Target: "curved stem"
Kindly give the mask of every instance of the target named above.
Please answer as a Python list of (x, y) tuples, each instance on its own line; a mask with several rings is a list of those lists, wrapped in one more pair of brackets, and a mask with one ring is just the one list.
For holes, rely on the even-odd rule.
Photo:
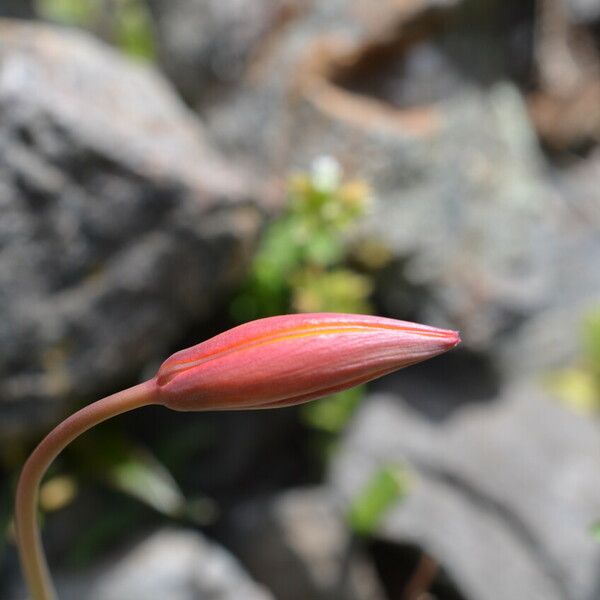
[(63, 421), (44, 438), (26, 461), (20, 476), (17, 488), (15, 510), (15, 522), (18, 548), (25, 581), (33, 600), (55, 600), (56, 596), (45, 557), (41, 540), (37, 515), (37, 507), (40, 483), (49, 466), (59, 453), (73, 440), (90, 428), (110, 418), (139, 407), (156, 403), (156, 383), (154, 379), (99, 400), (83, 408)]

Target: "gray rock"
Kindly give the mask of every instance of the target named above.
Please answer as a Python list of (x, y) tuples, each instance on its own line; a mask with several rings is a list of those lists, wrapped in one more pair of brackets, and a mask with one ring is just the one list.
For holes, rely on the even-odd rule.
[(350, 546), (350, 535), (335, 499), (327, 488), (313, 488), (286, 492), (268, 501), (257, 501), (243, 505), (234, 512), (231, 524), (232, 532), (231, 537), (232, 545), (254, 577), (267, 584), (279, 600), (377, 600), (385, 597), (380, 589), (372, 566)]
[(259, 56), (278, 29), (282, 28), (301, 8), (302, 3), (297, 0), (190, 0), (150, 0), (149, 5), (155, 22), (160, 60), (165, 71), (187, 100), (194, 105), (202, 105), (208, 102), (214, 102), (240, 82), (249, 64)]
[(91, 572), (57, 578), (57, 590), (62, 600), (130, 600), (134, 599), (153, 600), (237, 600), (241, 598), (249, 600), (273, 600), (273, 596), (249, 577), (232, 555), (222, 548), (206, 540), (196, 532), (172, 529), (163, 529), (152, 534)]
[(298, 164), (304, 164), (318, 151), (331, 154), (374, 185), (375, 205), (365, 233), (388, 246), (395, 258), (380, 280), (379, 296), (387, 313), (403, 319), (408, 313), (423, 321), (459, 328), (467, 347), (502, 357), (502, 363), (510, 374), (552, 366), (573, 356), (579, 342), (577, 329), (569, 319), (569, 334), (557, 345), (547, 344), (548, 335), (536, 339), (520, 337), (522, 324), (534, 318), (552, 321), (568, 310), (574, 317), (600, 300), (600, 241), (597, 235), (599, 219), (583, 217), (578, 206), (548, 182), (537, 142), (520, 95), (512, 84), (500, 83), (483, 90), (463, 83), (449, 96), (428, 104), (401, 108), (336, 87), (318, 72), (312, 73), (296, 108), (293, 155)]
[(0, 303), (0, 435), (38, 427), (57, 417), (74, 397), (96, 396), (120, 379), (131, 378), (149, 361), (158, 361), (190, 323), (209, 317), (219, 296), (240, 279), (261, 225), (265, 204), (251, 179), (225, 162), (208, 145), (201, 125), (181, 104), (164, 80), (151, 68), (130, 61), (83, 33), (8, 20), (0, 22)]
[(596, 0), (562, 0), (569, 12), (571, 19), (576, 23), (591, 23), (600, 20), (600, 3)]
[[(298, 13), (295, 19), (282, 28), (248, 64), (235, 92), (225, 99), (203, 106), (203, 114), (212, 137), (226, 152), (251, 163), (253, 168), (266, 173), (282, 173), (291, 165), (308, 166), (300, 157), (307, 152), (313, 158), (320, 148), (306, 149), (304, 138), (296, 139), (296, 132), (306, 127), (307, 123), (298, 102), (306, 93), (306, 86), (313, 84), (306, 72), (313, 66), (322, 67), (321, 74), (334, 75), (337, 68), (329, 60), (332, 49), (340, 47), (346, 52), (340, 61), (342, 65), (352, 64), (354, 57), (351, 52), (371, 40), (382, 40), (383, 45), (398, 25), (406, 21), (420, 11), (445, 5), (455, 4), (458, 0), (419, 0), (402, 5), (389, 1), (380, 2), (375, 11), (370, 0), (337, 0), (325, 3), (316, 2)], [(316, 125), (309, 128), (312, 134), (319, 129)], [(323, 133), (325, 138), (331, 135), (326, 129)]]
[(596, 311), (600, 305), (600, 270), (597, 266), (600, 259), (600, 204), (597, 200), (597, 184), (600, 173), (600, 152), (596, 151), (585, 160), (561, 171), (554, 182), (562, 200), (559, 210), (543, 216), (544, 221), (552, 222), (550, 233), (538, 250), (538, 254), (544, 257), (540, 267), (547, 276), (547, 296), (538, 306), (537, 310), (521, 323), (499, 346), (498, 358), (503, 372), (523, 375), (542, 369), (562, 368), (581, 352), (583, 316)]
[(33, 18), (35, 14), (34, 4), (35, 4), (34, 0), (0, 0), (0, 16), (4, 17)]
[[(393, 248), (397, 261), (386, 275), (382, 299), (392, 315), (418, 314), (421, 320), (450, 324), (460, 329), (467, 346), (500, 357), (506, 373), (521, 374), (560, 364), (575, 354), (580, 340), (577, 321), (583, 311), (600, 302), (600, 273), (596, 267), (600, 258), (600, 240), (597, 235), (599, 219), (583, 218), (579, 207), (548, 184), (541, 169), (539, 152), (520, 100), (514, 88), (506, 85), (494, 88), (486, 95), (467, 98), (445, 112), (446, 133), (431, 144), (427, 157), (415, 153), (413, 165), (406, 175), (415, 174), (421, 162), (424, 168), (412, 184), (402, 180), (400, 162), (374, 175), (374, 181), (383, 180), (370, 229)], [(423, 292), (409, 297), (405, 288)], [(543, 329), (549, 323), (558, 323), (554, 329)]]
[[(384, 2), (374, 12), (365, 1), (320, 4), (289, 26), (262, 60), (252, 79), (243, 79), (237, 93), (226, 101), (209, 106), (205, 113), (211, 136), (227, 153), (249, 162), (259, 173), (285, 172), (291, 167), (306, 168), (317, 154), (332, 154), (349, 173), (365, 178), (374, 186), (375, 206), (364, 234), (386, 244), (395, 258), (381, 279), (378, 294), (387, 313), (402, 318), (412, 314), (421, 321), (460, 328), (466, 346), (500, 357), (508, 372), (546, 368), (573, 356), (579, 340), (571, 319), (568, 337), (560, 344), (547, 344), (547, 336), (522, 339), (521, 324), (538, 318), (547, 323), (569, 310), (574, 316), (600, 300), (600, 242), (596, 234), (600, 220), (582, 218), (578, 207), (549, 181), (545, 163), (520, 92), (505, 79), (510, 75), (505, 65), (486, 62), (485, 56), (505, 55), (490, 36), (491, 18), (477, 2), (445, 3), (419, 2), (404, 4)], [(501, 18), (504, 3), (487, 2), (486, 6)], [(482, 30), (483, 41), (472, 32)]]
[(589, 528), (599, 518), (600, 478), (597, 464), (600, 453), (600, 432), (595, 422), (569, 411), (532, 384), (520, 383), (507, 388), (493, 405), (470, 407), (439, 423), (428, 420), (395, 395), (377, 395), (369, 399), (362, 407), (333, 464), (330, 480), (346, 500), (361, 489), (380, 465), (392, 463), (406, 464), (413, 475), (408, 497), (385, 516), (378, 534), (393, 541), (418, 545), (442, 564), (466, 598), (485, 600), (524, 598), (535, 600), (590, 600), (600, 595), (598, 572), (600, 549)]
[[(304, 154), (296, 153), (301, 163), (314, 151), (319, 133), (322, 150), (347, 161), (374, 186), (376, 202), (366, 233), (380, 240), (389, 247), (398, 262), (386, 273), (381, 294), (386, 310), (394, 315), (416, 314), (427, 323), (450, 324), (460, 329), (466, 343), (472, 347), (490, 349), (498, 335), (546, 303), (554, 284), (554, 273), (545, 271), (552, 259), (543, 252), (551, 249), (553, 220), (552, 211), (558, 200), (541, 181), (540, 156), (519, 95), (511, 85), (503, 83), (486, 92), (466, 88), (440, 103), (417, 109), (393, 110), (370, 106), (368, 101), (340, 95), (338, 89), (317, 89), (306, 100), (295, 137)], [(406, 287), (426, 293), (405, 294)], [(349, 158), (350, 139), (355, 160)]]

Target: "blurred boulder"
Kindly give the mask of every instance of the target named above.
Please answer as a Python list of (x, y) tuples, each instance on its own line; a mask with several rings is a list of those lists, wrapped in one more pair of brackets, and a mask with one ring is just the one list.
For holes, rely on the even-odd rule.
[(145, 600), (247, 600), (274, 600), (269, 592), (254, 582), (244, 571), (236, 560), (224, 549), (207, 541), (198, 533), (184, 530), (164, 529), (152, 534), (88, 574), (57, 577), (57, 587), (61, 600), (130, 600), (137, 598)]
[(359, 493), (382, 464), (406, 464), (412, 479), (406, 498), (386, 515), (377, 533), (381, 538), (418, 547), (445, 569), (467, 600), (504, 600), (508, 598), (527, 598), (531, 600), (588, 600), (600, 596), (599, 568), (600, 548), (589, 527), (599, 518), (600, 480), (596, 457), (600, 456), (600, 432), (595, 421), (573, 413), (529, 383), (518, 383), (504, 390), (492, 405), (466, 407), (445, 421), (433, 421), (395, 395), (373, 395), (362, 406), (334, 460), (330, 475), (331, 483), (346, 500)]
[(0, 0), (0, 16), (4, 17), (19, 18), (33, 18), (35, 14), (35, 0)]
[(380, 589), (372, 566), (351, 545), (351, 538), (335, 498), (326, 488), (291, 490), (266, 501), (260, 500), (245, 503), (236, 508), (231, 517), (230, 534), (231, 545), (255, 578), (269, 586), (279, 600), (381, 600), (385, 597)]
[(148, 361), (158, 361), (191, 323), (207, 318), (224, 292), (241, 279), (263, 218), (267, 198), (251, 178), (229, 164), (209, 147), (201, 124), (185, 109), (166, 83), (152, 68), (134, 63), (85, 34), (49, 26), (6, 20), (0, 22), (0, 283), (0, 435), (45, 426), (65, 411), (67, 401), (111, 390), (117, 380), (131, 380)]
[(561, 0), (567, 8), (571, 19), (576, 23), (591, 23), (600, 20), (600, 3), (596, 0)]
[[(522, 324), (543, 313), (546, 320), (569, 309), (573, 315), (600, 300), (600, 246), (596, 235), (600, 222), (583, 220), (577, 207), (553, 185), (520, 91), (510, 80), (524, 81), (531, 68), (532, 15), (521, 5), (491, 2), (383, 2), (376, 12), (359, 0), (348, 3), (327, 3), (294, 22), (273, 45), (232, 98), (208, 108), (205, 113), (212, 138), (229, 153), (251, 163), (259, 173), (283, 173), (291, 166), (305, 168), (317, 154), (330, 154), (338, 159), (350, 174), (366, 178), (374, 187), (375, 207), (364, 234), (387, 247), (393, 259), (380, 278), (378, 296), (389, 315), (458, 327), (468, 348), (503, 356), (506, 367), (519, 369), (519, 360), (509, 360)], [(566, 340), (542, 353), (529, 353), (528, 368), (541, 368), (572, 355), (578, 342), (575, 328)], [(536, 339), (534, 345), (544, 347), (546, 338)]]
[(294, 0), (149, 0), (149, 5), (154, 19), (161, 63), (165, 71), (185, 98), (195, 106), (217, 101), (221, 95), (235, 88), (249, 64), (255, 60), (277, 31), (281, 28), (301, 10), (302, 2)]
[[(377, 11), (373, 10), (372, 0), (322, 2), (295, 0), (149, 0), (149, 6), (154, 20), (161, 65), (188, 102), (202, 111), (217, 108), (224, 102), (241, 100), (241, 107), (245, 106), (244, 93), (251, 89), (259, 94), (267, 79), (283, 82), (286, 87), (294, 75), (293, 71), (270, 72), (273, 60), (278, 61), (289, 51), (288, 44), (294, 38), (294, 53), (317, 32), (341, 29), (354, 37), (389, 26), (394, 14), (413, 11), (417, 7), (454, 5), (460, 0), (409, 0), (399, 3), (388, 0), (377, 3)], [(268, 94), (275, 91), (269, 86)]]
[[(562, 188), (552, 185), (541, 168), (539, 152), (521, 100), (514, 88), (503, 84), (483, 95), (466, 96), (447, 110), (444, 117), (446, 134), (428, 147), (413, 147), (413, 170), (405, 162), (381, 161), (374, 177), (379, 197), (367, 232), (385, 242), (395, 258), (381, 276), (381, 300), (387, 311), (399, 317), (410, 313), (427, 322), (446, 324), (459, 328), (468, 348), (492, 354), (505, 374), (513, 376), (563, 364), (577, 353), (580, 341), (580, 315), (600, 303), (600, 241), (597, 236), (600, 214), (587, 210)], [(420, 161), (424, 167), (417, 176)]]
[(498, 337), (543, 306), (557, 289), (556, 270), (552, 263), (555, 221), (559, 200), (543, 182), (541, 159), (520, 95), (511, 84), (498, 84), (486, 91), (459, 84), (449, 98), (400, 110), (316, 81), (302, 106), (303, 114), (295, 131), (298, 161), (303, 161), (316, 150), (317, 130), (321, 139), (320, 150), (336, 156), (373, 184), (376, 201), (364, 234), (386, 246), (393, 258), (380, 280), (379, 294), (385, 310), (393, 316), (415, 315), (419, 320), (457, 327), (469, 347), (479, 350), (492, 350), (498, 343)]

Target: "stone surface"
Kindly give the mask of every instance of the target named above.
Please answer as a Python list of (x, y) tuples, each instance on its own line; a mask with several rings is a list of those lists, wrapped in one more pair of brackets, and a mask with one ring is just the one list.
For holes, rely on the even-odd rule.
[(385, 597), (380, 589), (372, 566), (350, 546), (350, 535), (334, 497), (325, 487), (289, 491), (265, 501), (255, 501), (240, 506), (234, 511), (230, 525), (232, 545), (254, 577), (268, 585), (279, 600), (381, 600)]
[[(476, 351), (511, 354), (513, 337), (524, 321), (539, 316), (547, 320), (568, 309), (575, 315), (600, 299), (600, 275), (595, 266), (600, 258), (600, 244), (597, 236), (598, 220), (582, 220), (579, 210), (546, 179), (542, 157), (520, 93), (512, 84), (504, 82), (480, 89), (464, 81), (438, 100), (401, 107), (335, 85), (323, 75), (328, 65), (343, 63), (344, 52), (331, 46), (329, 58), (316, 60), (322, 67), (310, 72), (296, 107), (293, 159), (303, 165), (316, 150), (337, 156), (348, 168), (373, 183), (376, 201), (366, 235), (375, 237), (390, 248), (395, 259), (380, 279), (379, 296), (387, 313), (401, 318), (411, 314), (419, 320), (460, 328), (465, 344)], [(557, 361), (543, 353), (529, 353), (527, 367), (540, 368)], [(563, 360), (579, 341), (572, 333), (560, 347)], [(389, 72), (380, 74), (382, 82), (392, 77)]]
[(34, 6), (35, 2), (34, 0), (0, 0), (0, 16), (4, 17), (33, 18), (35, 14)]
[(591, 23), (600, 20), (600, 4), (595, 0), (562, 0), (565, 6), (566, 6), (573, 21), (577, 23)]
[[(531, 67), (529, 59), (510, 60), (531, 54), (501, 28), (504, 22), (523, 33), (522, 44), (533, 28), (523, 7), (508, 21), (503, 3), (487, 3), (498, 19), (482, 18), (481, 2), (382, 2), (380, 11), (368, 11), (369, 2), (322, 4), (293, 21), (262, 56), (251, 78), (242, 79), (235, 95), (204, 110), (211, 137), (229, 154), (250, 163), (255, 170), (269, 175), (308, 166), (317, 154), (332, 154), (350, 174), (366, 178), (374, 187), (375, 205), (364, 234), (386, 244), (394, 257), (378, 283), (378, 296), (387, 314), (460, 328), (466, 346), (499, 357), (506, 368), (521, 371), (550, 367), (573, 356), (579, 341), (573, 317), (561, 344), (547, 344), (549, 330), (535, 339), (520, 336), (522, 323), (554, 320), (567, 311), (574, 316), (600, 301), (598, 217), (583, 219), (578, 206), (551, 181), (522, 96), (509, 77), (520, 82)], [(502, 51), (493, 45), (506, 37)], [(504, 63), (516, 64), (512, 72)]]
[(522, 597), (534, 600), (591, 600), (600, 594), (598, 571), (600, 549), (589, 528), (597, 520), (600, 501), (600, 478), (596, 460), (600, 453), (600, 432), (595, 421), (571, 412), (531, 383), (517, 383), (505, 389), (493, 404), (465, 407), (443, 422), (430, 420), (395, 395), (375, 395), (364, 403), (334, 462), (329, 479), (346, 500), (361, 489), (380, 465), (392, 463), (406, 464), (413, 476), (407, 498), (386, 516), (378, 534), (400, 543), (414, 543), (435, 558), (445, 568), (467, 599), (491, 600)]
[[(422, 321), (459, 327), (466, 344), (477, 349), (490, 349), (498, 336), (546, 303), (555, 283), (553, 271), (545, 271), (552, 261), (543, 251), (552, 249), (553, 207), (559, 201), (541, 181), (541, 165), (533, 133), (528, 125), (525, 110), (514, 87), (503, 83), (486, 92), (465, 89), (440, 104), (389, 113), (378, 107), (362, 116), (363, 101), (339, 95), (339, 89), (319, 89), (304, 105), (304, 126), (297, 129), (298, 146), (305, 149), (304, 160), (315, 144), (319, 130), (322, 150), (351, 163), (358, 173), (373, 183), (376, 201), (366, 232), (386, 244), (396, 259), (382, 277), (380, 294), (386, 311), (396, 316), (415, 315)], [(348, 106), (348, 119), (343, 114), (344, 102), (356, 103)]]
[(222, 95), (235, 88), (243, 77), (249, 64), (257, 59), (276, 33), (281, 28), (302, 9), (302, 3), (297, 0), (150, 0), (149, 4), (155, 23), (161, 64), (170, 78), (188, 101), (195, 106), (218, 101)]
[(0, 347), (0, 432), (2, 436), (43, 425), (63, 412), (68, 400), (96, 395), (119, 380), (134, 377), (143, 365), (160, 359), (188, 325), (210, 315), (220, 295), (241, 277), (263, 217), (265, 202), (250, 178), (228, 164), (208, 146), (201, 124), (186, 110), (162, 78), (153, 69), (131, 62), (83, 33), (7, 20), (0, 22), (0, 138), (3, 149), (0, 158)]
[[(152, 534), (90, 573), (58, 577), (56, 584), (61, 600), (131, 600), (137, 598), (145, 600), (235, 600), (242, 598), (249, 600), (273, 600), (273, 596), (249, 577), (232, 555), (222, 548), (206, 540), (196, 532), (172, 529), (163, 529)], [(17, 593), (12, 600), (23, 598)]]

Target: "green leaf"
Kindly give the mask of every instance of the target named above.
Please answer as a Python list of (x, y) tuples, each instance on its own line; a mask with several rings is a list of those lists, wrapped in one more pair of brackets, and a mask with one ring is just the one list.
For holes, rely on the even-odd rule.
[(108, 426), (92, 432), (77, 442), (77, 453), (76, 458), (80, 464), (80, 471), (103, 481), (119, 491), (143, 503), (157, 511), (172, 518), (181, 518), (186, 509), (186, 502), (183, 494), (168, 470), (148, 449), (132, 441), (115, 427)]
[(369, 298), (372, 291), (372, 284), (370, 278), (347, 269), (336, 269), (329, 271), (320, 271), (313, 269), (308, 269), (297, 272), (291, 280), (292, 289), (292, 308), (299, 312), (336, 312), (359, 313), (371, 313)]
[(37, 0), (37, 11), (39, 15), (46, 19), (69, 25), (84, 26), (89, 26), (99, 17), (100, 11), (100, 5), (98, 0)]
[(279, 282), (283, 281), (286, 275), (301, 264), (302, 256), (301, 250), (302, 240), (296, 224), (291, 217), (283, 217), (278, 221), (273, 223), (265, 234), (260, 248), (255, 259), (253, 270), (263, 283), (275, 278)]
[(359, 386), (338, 393), (318, 401), (302, 405), (302, 416), (305, 422), (311, 426), (327, 433), (336, 434), (342, 431), (354, 414), (359, 403), (364, 394), (364, 386)]
[(116, 45), (128, 55), (146, 59), (154, 59), (156, 55), (153, 26), (145, 0), (114, 0), (108, 3), (103, 0), (37, 0), (37, 12), (43, 18), (60, 23), (83, 28), (92, 31), (107, 41)]
[(380, 468), (352, 501), (348, 514), (348, 522), (353, 531), (360, 535), (364, 536), (373, 534), (388, 511), (403, 498), (407, 495), (409, 484), (409, 478), (407, 468), (397, 465), (389, 465)]
[(302, 312), (332, 311), (337, 312), (370, 312), (368, 298), (372, 288), (371, 281), (365, 276), (341, 267), (347, 259), (347, 242), (342, 234), (364, 214), (369, 196), (368, 186), (361, 182), (342, 183), (338, 162), (331, 157), (321, 157), (316, 160), (312, 174), (293, 175), (289, 182), (289, 204), (283, 215), (269, 226), (263, 236), (262, 242), (253, 262), (247, 281), (231, 305), (232, 316), (239, 321), (293, 311)]
[(600, 542), (600, 521), (598, 521), (591, 526), (590, 530), (592, 534), (592, 535), (596, 540), (596, 541)]
[(109, 468), (107, 474), (107, 480), (117, 489), (143, 502), (157, 511), (173, 518), (179, 518), (186, 513), (186, 501), (184, 496), (169, 471), (148, 452), (138, 451), (129, 455), (126, 460), (120, 461)]
[(118, 45), (128, 55), (149, 60), (153, 60), (156, 56), (156, 51), (154, 39), (154, 33), (150, 16), (144, 1), (138, 0), (122, 0), (119, 4), (119, 9), (115, 17), (117, 33)]
[(588, 316), (584, 319), (583, 336), (583, 341), (585, 357), (590, 363), (593, 370), (598, 374), (600, 374), (600, 310), (599, 310), (586, 315)]
[(550, 388), (560, 399), (565, 404), (575, 411), (583, 413), (592, 413), (600, 410), (600, 388), (598, 380), (590, 370), (580, 367), (570, 367), (552, 374), (548, 379)]
[(306, 244), (305, 249), (306, 258), (309, 263), (313, 263), (319, 266), (329, 266), (338, 263), (342, 260), (344, 253), (344, 245), (341, 239), (338, 235), (333, 235), (329, 232), (323, 231), (319, 231), (312, 234)]

